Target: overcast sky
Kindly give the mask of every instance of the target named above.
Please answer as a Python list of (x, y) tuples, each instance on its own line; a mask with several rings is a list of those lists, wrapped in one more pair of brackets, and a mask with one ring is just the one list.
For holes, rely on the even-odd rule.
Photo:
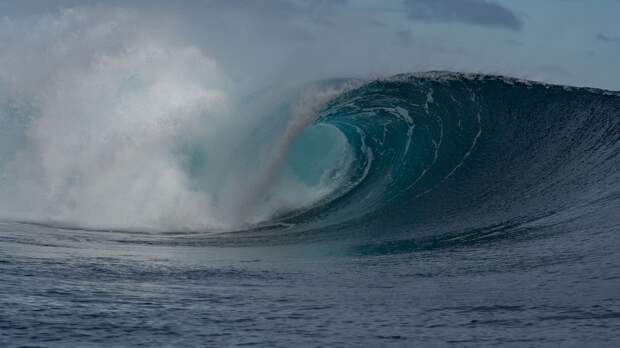
[[(250, 80), (265, 85), (287, 79), (305, 80), (344, 76), (371, 76), (434, 69), (505, 74), (549, 82), (620, 90), (620, 0), (375, 0), (287, 0), (141, 1), (15, 0), (3, 0), (0, 4), (1, 36), (4, 42), (19, 41), (20, 32), (14, 28), (28, 28), (22, 23), (37, 23), (36, 18), (49, 18), (71, 7), (92, 13), (89, 18), (96, 22), (97, 13), (104, 17), (113, 9), (133, 13), (128, 26), (141, 27), (155, 35), (167, 36), (167, 31), (173, 31), (175, 38), (185, 44), (197, 46), (222, 66), (234, 81)], [(81, 30), (61, 32), (65, 36), (78, 35), (87, 24), (81, 23)]]

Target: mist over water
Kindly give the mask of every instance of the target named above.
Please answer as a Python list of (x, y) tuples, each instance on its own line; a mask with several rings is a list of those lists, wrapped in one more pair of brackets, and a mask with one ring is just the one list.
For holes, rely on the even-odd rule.
[[(275, 213), (308, 205), (329, 193), (331, 182), (311, 188), (294, 177), (285, 178), (282, 184), (295, 190), (295, 197), (272, 196), (271, 201), (263, 198), (273, 189), (292, 142), (314, 119), (321, 106), (337, 94), (336, 90), (305, 91), (293, 102), (273, 93), (247, 94), (253, 88), (245, 81), (232, 81), (220, 64), (204, 49), (170, 32), (163, 35), (149, 22), (130, 10), (95, 8), (78, 8), (17, 20), (5, 19), (2, 24), (8, 49), (2, 55), (0, 75), (3, 103), (0, 121), (5, 134), (1, 160), (3, 175), (0, 184), (2, 214), (9, 219), (55, 222), (72, 225), (120, 229), (219, 230), (267, 219)], [(269, 131), (259, 140), (249, 139), (258, 126)], [(28, 29), (26, 37), (14, 35)]]

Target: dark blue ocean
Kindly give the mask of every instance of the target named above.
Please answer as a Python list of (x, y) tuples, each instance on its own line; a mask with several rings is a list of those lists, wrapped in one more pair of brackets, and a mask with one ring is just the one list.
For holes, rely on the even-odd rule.
[[(251, 346), (263, 347), (322, 346), (457, 346), (522, 346), (616, 347), (620, 342), (620, 96), (617, 92), (549, 85), (495, 76), (434, 72), (402, 75), (371, 81), (330, 80), (315, 84), (313, 90), (337, 89), (338, 93), (314, 110), (315, 117), (291, 130), (280, 145), (286, 149), (259, 183), (263, 186), (244, 195), (249, 217), (277, 199), (301, 194), (286, 178), (295, 177), (314, 187), (336, 183), (321, 198), (272, 212), (269, 218), (228, 229), (167, 228), (163, 229), (118, 228), (118, 222), (85, 224), (82, 220), (46, 220), (8, 216), (0, 224), (0, 347)], [(179, 147), (180, 165), (196, 183), (215, 159), (191, 144)], [(279, 122), (268, 122), (248, 135), (248, 142), (236, 150), (242, 173), (250, 165), (251, 150)], [(87, 185), (86, 179), (77, 176), (66, 179), (67, 198), (77, 185)], [(276, 120), (297, 103), (288, 101), (277, 107)], [(109, 205), (100, 205), (100, 216), (106, 216)], [(61, 197), (74, 208), (81, 203)], [(261, 187), (277, 186), (278, 194)], [(208, 188), (192, 185), (198, 193)]]

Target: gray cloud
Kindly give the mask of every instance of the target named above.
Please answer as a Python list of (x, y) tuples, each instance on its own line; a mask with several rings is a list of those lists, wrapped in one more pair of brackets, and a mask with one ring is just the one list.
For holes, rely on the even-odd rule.
[(412, 32), (409, 30), (400, 30), (395, 32), (395, 37), (398, 43), (403, 46), (409, 46), (413, 44), (414, 40)]
[(554, 64), (541, 64), (543, 65), (539, 65), (536, 69), (537, 72), (549, 75), (556, 77), (567, 77), (571, 75), (571, 73), (565, 68), (561, 66)]
[(606, 43), (619, 44), (620, 44), (620, 37), (618, 36), (610, 35), (606, 35), (602, 33), (597, 33), (595, 37), (598, 41)]
[(406, 5), (409, 11), (408, 15), (410, 19), (415, 20), (445, 22), (459, 22), (483, 26), (496, 27), (501, 27), (513, 30), (518, 30), (522, 28), (522, 23), (518, 17), (510, 10), (497, 3), (491, 2), (484, 0), (407, 0)]

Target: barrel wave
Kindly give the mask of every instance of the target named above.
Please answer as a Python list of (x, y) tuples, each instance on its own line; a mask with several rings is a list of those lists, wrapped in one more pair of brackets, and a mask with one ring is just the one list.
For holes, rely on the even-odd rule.
[[(370, 82), (342, 93), (325, 105), (314, 122), (299, 137), (298, 141), (314, 129), (337, 129), (347, 140), (353, 159), (347, 168), (347, 176), (332, 193), (314, 205), (272, 220), (278, 223), (246, 234), (265, 242), (265, 229), (270, 241), (296, 241), (300, 239), (370, 236), (382, 240), (359, 250), (382, 252), (386, 250), (407, 251), (423, 246), (449, 244), (454, 241), (494, 239), (531, 229), (538, 224), (574, 224), (585, 216), (604, 214), (606, 222), (618, 220), (612, 210), (620, 204), (619, 144), (620, 136), (620, 94), (601, 90), (558, 86), (496, 76), (439, 72), (400, 75)], [(312, 166), (312, 159), (307, 159), (305, 166)]]
[[(161, 130), (156, 134), (157, 146), (121, 149), (120, 153), (135, 152), (136, 161), (110, 162), (107, 172), (129, 172), (132, 182), (113, 183), (133, 196), (92, 194), (93, 187), (111, 184), (103, 164), (68, 162), (66, 174), (58, 175), (65, 197), (54, 191), (53, 199), (80, 219), (42, 217), (3, 219), (49, 224), (61, 227), (144, 232), (151, 231), (194, 236), (180, 242), (215, 244), (262, 244), (301, 243), (311, 240), (351, 239), (365, 242), (358, 252), (407, 252), (422, 248), (520, 235), (539, 225), (570, 224), (571, 231), (577, 222), (596, 217), (608, 224), (618, 220), (615, 210), (620, 203), (620, 94), (602, 90), (557, 86), (498, 76), (441, 72), (430, 72), (399, 75), (370, 81), (352, 80), (330, 80), (312, 84), (292, 93), (268, 92), (279, 95), (279, 106), (262, 108), (264, 116), (257, 125), (238, 133), (229, 124), (227, 132), (242, 140), (229, 152), (224, 152), (220, 133), (206, 138), (204, 134), (179, 126), (162, 142)], [(103, 214), (128, 199), (132, 207), (156, 207), (148, 211), (138, 210), (132, 215), (153, 217), (177, 209), (173, 221), (154, 230), (136, 227)], [(93, 208), (82, 201), (95, 196), (97, 224), (79, 207)], [(101, 158), (119, 158), (108, 145), (92, 153)], [(174, 185), (164, 186), (170, 178), (171, 167), (174, 171)], [(82, 169), (100, 165), (95, 175)], [(5, 175), (4, 186), (15, 187), (9, 181)], [(215, 218), (228, 223), (213, 225)], [(156, 142), (146, 137), (146, 146)], [(148, 167), (153, 158), (159, 165)], [(179, 220), (192, 228), (178, 225)]]

